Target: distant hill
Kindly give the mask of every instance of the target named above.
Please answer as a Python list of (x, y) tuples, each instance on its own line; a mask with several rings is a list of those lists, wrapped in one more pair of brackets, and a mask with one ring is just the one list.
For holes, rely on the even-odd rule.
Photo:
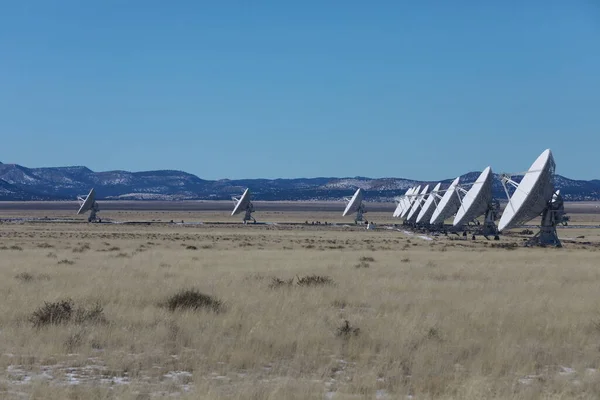
[[(117, 171), (95, 172), (84, 166), (41, 168), (29, 168), (14, 164), (0, 164), (0, 201), (15, 200), (73, 200), (78, 195), (86, 194), (94, 186), (99, 199), (155, 200), (228, 200), (234, 195), (240, 195), (245, 187), (250, 187), (255, 200), (337, 200), (350, 195), (359, 187), (365, 190), (365, 199), (371, 201), (391, 201), (394, 197), (402, 194), (411, 186), (419, 184), (434, 184), (438, 181), (426, 182), (401, 178), (387, 178), (373, 179), (365, 177), (341, 178), (328, 177), (288, 179), (277, 179), (205, 180), (183, 171), (167, 170), (140, 172)], [(600, 200), (600, 180), (583, 181), (569, 179), (556, 174), (554, 183), (567, 200)], [(493, 191), (497, 197), (504, 198), (504, 191), (496, 174)], [(461, 182), (468, 183), (475, 181), (480, 172), (469, 172), (461, 177)], [(447, 186), (453, 179), (445, 179), (441, 181)]]

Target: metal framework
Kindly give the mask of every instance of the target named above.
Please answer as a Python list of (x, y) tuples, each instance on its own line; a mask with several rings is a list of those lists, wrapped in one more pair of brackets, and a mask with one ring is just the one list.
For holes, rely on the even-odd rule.
[[(538, 232), (532, 238), (527, 241), (526, 246), (544, 246), (562, 247), (562, 244), (558, 236), (556, 228), (559, 224), (568, 225), (569, 217), (565, 214), (563, 198), (557, 190), (547, 203), (541, 212), (541, 220)], [(513, 180), (509, 175), (504, 174), (501, 180), (503, 187), (510, 203), (511, 199), (507, 184), (512, 185), (516, 190), (521, 190), (518, 183)], [(551, 179), (554, 175), (554, 166), (552, 165), (549, 172)], [(531, 219), (532, 215), (528, 215), (523, 219)]]

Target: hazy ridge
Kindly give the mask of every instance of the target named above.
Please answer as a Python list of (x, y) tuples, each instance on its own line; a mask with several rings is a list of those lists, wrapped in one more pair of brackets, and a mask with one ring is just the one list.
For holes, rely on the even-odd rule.
[[(99, 199), (148, 200), (229, 200), (232, 195), (239, 195), (246, 187), (250, 187), (255, 200), (337, 200), (349, 195), (360, 186), (366, 191), (366, 200), (381, 201), (391, 201), (394, 197), (402, 194), (411, 186), (418, 184), (435, 184), (439, 181), (426, 182), (404, 178), (386, 178), (348, 177), (342, 178), (328, 177), (281, 179), (270, 179), (206, 180), (182, 171), (164, 170), (138, 172), (120, 171), (95, 172), (84, 166), (29, 168), (15, 164), (0, 164), (0, 201), (53, 200), (72, 200), (78, 195), (86, 194), (90, 188), (95, 187)], [(556, 174), (555, 184), (567, 200), (600, 200), (600, 180), (574, 180)], [(467, 183), (473, 182), (480, 172), (470, 172), (461, 176), (461, 181)], [(494, 193), (501, 198), (505, 197), (503, 188), (497, 178), (494, 183)], [(453, 179), (440, 177), (446, 185)]]

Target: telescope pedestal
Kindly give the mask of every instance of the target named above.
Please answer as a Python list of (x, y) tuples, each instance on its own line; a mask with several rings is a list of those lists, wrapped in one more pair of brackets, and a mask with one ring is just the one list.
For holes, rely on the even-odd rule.
[(100, 210), (98, 204), (95, 202), (94, 202), (92, 207), (90, 210), (90, 215), (88, 218), (88, 222), (101, 222), (101, 218), (100, 220), (97, 216), (97, 214), (99, 211)]
[(248, 221), (253, 221), (253, 223), (256, 223), (256, 221), (254, 217), (252, 217), (252, 213), (254, 212), (253, 204), (251, 203), (249, 203), (248, 207), (245, 211), (245, 214), (243, 219), (243, 223), (247, 225)]
[(366, 212), (363, 204), (361, 203), (362, 204), (358, 207), (355, 219), (355, 224), (358, 224), (358, 222), (363, 222), (363, 214)]
[(558, 220), (557, 215), (557, 211), (552, 209), (550, 205), (542, 212), (542, 220), (539, 232), (534, 235), (527, 243), (528, 246), (533, 246), (535, 245), (545, 247), (545, 246), (562, 247), (562, 244), (558, 236), (556, 228)]

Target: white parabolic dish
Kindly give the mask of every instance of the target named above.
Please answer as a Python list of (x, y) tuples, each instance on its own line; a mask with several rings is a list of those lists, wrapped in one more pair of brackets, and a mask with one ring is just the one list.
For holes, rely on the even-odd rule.
[(417, 223), (425, 222), (429, 223), (430, 218), (434, 211), (435, 211), (436, 205), (435, 201), (438, 195), (437, 194), (441, 186), (441, 181), (433, 189), (431, 193), (423, 205), (417, 217), (416, 222)]
[(95, 200), (95, 190), (92, 188), (89, 193), (82, 205), (81, 205), (79, 211), (78, 209), (77, 215), (83, 214), (91, 209)]
[(343, 216), (356, 212), (360, 206), (363, 199), (363, 191), (360, 187), (354, 194), (350, 201), (346, 207), (343, 213)]
[(452, 226), (461, 226), (466, 224), (485, 213), (492, 198), (492, 174), (491, 167), (488, 166), (481, 174), (463, 198), (462, 203), (458, 210)]
[(402, 211), (404, 203), (405, 195), (406, 197), (409, 193), (410, 195), (411, 188), (409, 188), (404, 194), (403, 196), (399, 198), (398, 203), (395, 210), (393, 214), (393, 217), (398, 217)]
[(411, 197), (409, 197), (415, 193), (416, 187), (413, 186), (406, 192), (404, 196), (401, 200), (400, 208), (396, 217), (400, 217), (403, 213), (407, 207), (410, 207), (411, 201)]
[(521, 225), (526, 222), (539, 216), (552, 198), (554, 194), (553, 176), (555, 169), (555, 163), (552, 153), (550, 149), (546, 149), (534, 162), (521, 181), (509, 201), (500, 219), (498, 229), (501, 231)]
[(429, 185), (426, 185), (418, 196), (417, 196), (415, 201), (414, 201), (406, 220), (410, 222), (414, 222), (415, 221), (422, 206), (424, 202), (424, 198), (428, 192), (429, 190)]
[(439, 224), (443, 223), (446, 219), (456, 213), (460, 206), (460, 201), (459, 194), (455, 191), (458, 185), (461, 177), (457, 177), (450, 185), (442, 197), (431, 217), (430, 222), (432, 224)]
[(407, 197), (406, 204), (406, 205), (401, 214), (401, 218), (403, 218), (408, 214), (411, 209), (411, 208), (419, 194), (421, 189), (421, 186), (419, 185), (412, 191), (411, 195)]
[(246, 210), (250, 201), (250, 192), (248, 187), (244, 192), (241, 197), (238, 201), (233, 210), (231, 215), (233, 216), (242, 212)]
[(398, 217), (405, 215), (405, 211), (409, 208), (413, 198), (411, 197), (415, 192), (417, 188), (415, 187), (411, 187), (407, 192), (401, 202), (401, 208), (397, 216)]

